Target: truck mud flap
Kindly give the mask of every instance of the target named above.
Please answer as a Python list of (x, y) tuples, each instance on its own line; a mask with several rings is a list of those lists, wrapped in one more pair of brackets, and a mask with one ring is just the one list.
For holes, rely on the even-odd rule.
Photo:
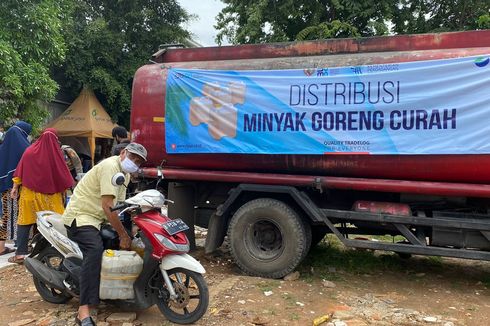
[(219, 216), (213, 213), (209, 220), (208, 229), (208, 233), (205, 240), (205, 254), (209, 254), (215, 251), (219, 247), (221, 246), (224, 240), (226, 233), (226, 222), (223, 216)]

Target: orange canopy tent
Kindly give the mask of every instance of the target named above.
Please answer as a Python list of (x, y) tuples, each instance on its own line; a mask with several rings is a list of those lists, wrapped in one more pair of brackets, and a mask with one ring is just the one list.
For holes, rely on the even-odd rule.
[(110, 117), (98, 100), (91, 89), (84, 88), (74, 102), (56, 119), (47, 125), (46, 128), (55, 128), (61, 138), (70, 136), (79, 137), (87, 137), (89, 142), (91, 155), (93, 162), (95, 155), (95, 138), (112, 138), (112, 129), (117, 125), (112, 122)]

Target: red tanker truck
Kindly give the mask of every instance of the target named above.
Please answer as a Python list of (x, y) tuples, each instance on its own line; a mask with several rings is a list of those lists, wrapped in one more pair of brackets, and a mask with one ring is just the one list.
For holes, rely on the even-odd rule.
[[(174, 139), (168, 139), (170, 109), (183, 111), (167, 98), (170, 94), (168, 83), (173, 72), (174, 81), (204, 71), (252, 71), (256, 74), (301, 69), (305, 75), (324, 75), (327, 66), (333, 79), (336, 67), (350, 67), (355, 74), (362, 70), (354, 67), (389, 67), (395, 64), (418, 64), (435, 60), (454, 60), (476, 56), (480, 60), (475, 62), (487, 73), (480, 75), (478, 89), (485, 82), (487, 91), (490, 84), (490, 64), (486, 66), (490, 52), (490, 30), (352, 39), (340, 39), (285, 43), (184, 49), (173, 47), (164, 47), (154, 54), (150, 63), (138, 69), (134, 77), (132, 94), (131, 129), (133, 140), (148, 148), (148, 161), (141, 171), (141, 177), (147, 184), (156, 183), (176, 203), (169, 206), (169, 215), (208, 229), (205, 250), (211, 252), (218, 248), (228, 235), (232, 255), (236, 263), (244, 272), (263, 277), (280, 278), (293, 271), (312, 247), (328, 233), (334, 233), (346, 247), (393, 251), (403, 255), (416, 254), (490, 260), (490, 152), (481, 149), (490, 138), (480, 126), (478, 140), (482, 144), (472, 153), (461, 152), (409, 153), (369, 153), (325, 151), (325, 153), (289, 152), (286, 144), (282, 152), (174, 152)], [(405, 240), (398, 243), (362, 240), (355, 235), (387, 235), (401, 235)], [(301, 91), (313, 93), (308, 89), (290, 86), (290, 105), (297, 105), (301, 100)], [(431, 126), (443, 125), (436, 118), (424, 116)], [(253, 126), (238, 105), (238, 118)], [(334, 100), (342, 100), (342, 94), (335, 83)], [(384, 91), (396, 98), (395, 92), (385, 87)], [(490, 111), (490, 102), (478, 102)], [(412, 137), (416, 130), (406, 132), (406, 137)], [(461, 136), (447, 136), (456, 142)], [(415, 98), (423, 95), (414, 91)], [(458, 121), (458, 127), (467, 120)]]

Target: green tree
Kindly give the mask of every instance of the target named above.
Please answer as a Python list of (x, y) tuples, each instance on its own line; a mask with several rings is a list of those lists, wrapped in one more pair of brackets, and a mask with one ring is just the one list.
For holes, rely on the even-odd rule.
[(489, 28), (490, 26), (488, 19), (490, 11), (490, 0), (402, 0), (396, 3), (396, 9), (394, 10), (393, 21), (394, 26), (393, 31), (398, 34), (454, 31), (473, 30), (481, 28)]
[(298, 33), (296, 38), (298, 41), (316, 39), (336, 38), (341, 37), (355, 37), (360, 36), (357, 28), (347, 23), (344, 23), (338, 20), (333, 20), (335, 21), (325, 23), (321, 23), (317, 25), (307, 27)]
[(483, 15), (478, 18), (478, 27), (481, 29), (490, 29), (490, 14), (485, 14), (487, 15)]
[(363, 1), (349, 0), (222, 0), (226, 5), (218, 15), (215, 27), (219, 32), (216, 39), (220, 45), (225, 39), (234, 44), (272, 42), (329, 38), (384, 35), (390, 32), (397, 34), (468, 30), (490, 28), (490, 0), (367, 0)]
[(218, 14), (215, 28), (219, 30), (216, 40), (220, 44), (226, 39), (234, 44), (289, 41), (299, 39), (313, 39), (331, 37), (344, 37), (382, 35), (388, 32), (386, 21), (391, 18), (391, 13), (393, 9), (393, 0), (368, 0), (362, 1), (350, 0), (233, 0), (222, 0), (227, 6)]
[(186, 11), (174, 0), (163, 1), (155, 0), (74, 0), (76, 7), (73, 18), (74, 22), (73, 27), (68, 32), (68, 49), (66, 62), (62, 70), (67, 79), (67, 85), (76, 95), (84, 85), (92, 87), (108, 112), (115, 120), (122, 124), (128, 125), (132, 79), (137, 68), (147, 63), (152, 53), (156, 52), (160, 44), (181, 42), (190, 35), (182, 26), (190, 17)]
[(50, 76), (50, 67), (62, 63), (66, 49), (62, 32), (65, 22), (69, 21), (67, 15), (70, 11), (64, 0), (1, 0), (0, 5), (0, 64), (0, 120), (9, 120), (16, 117), (22, 118), (30, 122), (37, 128), (41, 125), (48, 113), (42, 102), (50, 101), (55, 96), (58, 86)]

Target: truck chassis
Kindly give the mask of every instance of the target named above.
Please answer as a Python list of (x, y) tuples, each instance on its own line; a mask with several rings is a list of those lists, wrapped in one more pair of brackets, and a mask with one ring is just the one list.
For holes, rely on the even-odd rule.
[[(482, 260), (490, 260), (490, 218), (487, 214), (486, 185), (475, 185), (471, 193), (477, 196), (478, 209), (466, 203), (467, 198), (463, 197), (465, 204), (459, 204), (455, 210), (428, 200), (424, 208), (411, 211), (410, 205), (399, 200), (400, 193), (391, 192), (390, 187), (378, 188), (378, 198), (369, 191), (356, 191), (343, 207), (328, 207), (328, 199), (337, 191), (349, 192), (353, 189), (326, 189), (317, 177), (312, 177), (313, 182), (308, 185), (282, 185), (278, 184), (214, 182), (214, 180), (233, 180), (233, 172), (228, 171), (216, 179), (217, 171), (213, 171), (211, 178), (205, 171), (162, 169), (146, 169), (143, 177), (165, 177), (162, 191), (167, 192), (169, 197), (180, 204), (169, 206), (169, 216), (182, 218), (190, 225), (198, 225), (208, 228), (204, 251), (211, 253), (223, 244), (227, 235), (232, 256), (239, 267), (248, 274), (265, 277), (280, 278), (293, 271), (306, 256), (310, 248), (322, 240), (327, 233), (333, 233), (346, 247), (397, 252), (402, 258), (414, 254)], [(402, 242), (374, 241), (354, 235), (387, 235), (404, 237)], [(462, 192), (469, 192), (470, 184), (449, 184), (446, 188), (442, 187), (440, 193), (459, 186)], [(284, 182), (283, 175), (260, 174), (270, 177), (268, 183)], [(438, 183), (424, 183), (433, 194)], [(359, 212), (353, 208), (358, 203), (368, 208)], [(236, 179), (248, 180), (242, 172)], [(424, 193), (421, 187), (413, 192)], [(188, 237), (194, 238), (192, 228)], [(380, 202), (380, 198), (389, 199)], [(183, 180), (185, 174), (188, 181)]]

